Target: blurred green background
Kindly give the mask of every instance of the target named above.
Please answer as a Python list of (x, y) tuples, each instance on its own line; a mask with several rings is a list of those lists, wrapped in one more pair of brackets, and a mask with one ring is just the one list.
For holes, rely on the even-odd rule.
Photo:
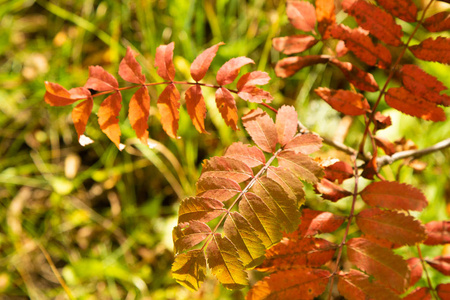
[[(152, 104), (149, 133), (154, 145), (151, 149), (144, 147), (137, 141), (126, 117), (127, 105), (133, 91), (123, 92), (124, 100), (121, 116), (122, 142), (128, 146), (120, 153), (100, 130), (95, 116), (99, 103), (98, 97), (87, 127), (87, 134), (96, 142), (84, 148), (78, 144), (70, 115), (71, 107), (50, 107), (43, 100), (45, 81), (57, 82), (68, 89), (84, 85), (88, 76), (88, 65), (100, 65), (113, 74), (117, 74), (118, 65), (128, 45), (141, 54), (138, 59), (149, 82), (160, 81), (152, 64), (156, 47), (174, 41), (177, 80), (190, 80), (189, 65), (202, 50), (221, 41), (226, 43), (219, 51), (204, 82), (214, 83), (214, 74), (224, 62), (233, 57), (247, 56), (255, 60), (256, 65), (244, 67), (247, 71), (257, 69), (267, 71), (273, 79), (266, 88), (274, 95), (274, 108), (286, 104), (295, 105), (304, 124), (325, 136), (335, 137), (347, 130), (344, 120), (324, 102), (319, 100), (312, 91), (318, 86), (345, 87), (346, 82), (331, 67), (319, 66), (304, 69), (291, 79), (281, 80), (274, 77), (273, 66), (282, 56), (271, 48), (271, 38), (297, 33), (287, 22), (284, 1), (243, 0), (189, 1), (184, 0), (126, 1), (22, 0), (0, 2), (0, 299), (68, 299), (55, 273), (60, 274), (75, 299), (242, 299), (245, 292), (224, 290), (212, 277), (208, 279), (200, 292), (192, 293), (176, 284), (169, 274), (173, 256), (171, 231), (177, 220), (178, 202), (185, 196), (193, 195), (203, 159), (219, 154), (235, 140), (248, 141), (244, 129), (234, 132), (226, 127), (214, 104), (214, 90), (204, 89), (208, 110), (206, 125), (209, 135), (201, 135), (196, 132), (185, 109), (181, 107), (180, 140), (170, 139), (162, 130), (155, 104), (160, 88), (150, 90)], [(428, 168), (421, 172), (397, 163), (384, 169), (383, 175), (389, 180), (399, 179), (423, 189), (431, 204), (420, 216), (424, 223), (434, 219), (448, 219), (450, 203), (450, 153), (448, 149), (422, 159)], [(428, 146), (450, 136), (450, 126), (446, 123), (429, 123), (403, 115), (383, 106), (395, 124), (384, 134), (393, 141), (402, 137), (413, 140), (419, 147)], [(330, 204), (309, 192), (308, 205), (313, 208), (333, 210), (343, 214), (348, 213), (348, 203)], [(354, 147), (361, 138), (362, 120), (357, 118), (342, 139)], [(417, 63), (449, 86), (448, 70), (437, 63)], [(431, 256), (442, 254), (443, 247), (423, 247), (424, 254)], [(328, 147), (319, 156), (349, 159)], [(240, 117), (253, 106), (243, 101), (237, 101)], [(378, 71), (374, 74), (380, 84), (386, 77), (385, 73)], [(411, 24), (401, 23), (406, 33), (412, 32)], [(433, 280), (441, 283), (442, 277), (432, 271)], [(321, 51), (321, 44), (308, 51), (313, 54)], [(403, 250), (407, 256), (415, 256), (414, 249)], [(421, 40), (428, 34), (420, 30), (418, 36)], [(342, 20), (346, 16), (340, 11), (337, 19)], [(373, 102), (376, 96), (375, 92), (367, 98)], [(415, 62), (410, 54), (405, 60)], [(54, 272), (49, 260), (58, 271)]]

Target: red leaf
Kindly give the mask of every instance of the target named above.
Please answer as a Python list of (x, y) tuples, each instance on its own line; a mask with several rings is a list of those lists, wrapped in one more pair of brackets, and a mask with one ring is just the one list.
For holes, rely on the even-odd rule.
[(148, 132), (147, 130), (148, 126), (147, 122), (149, 117), (150, 103), (150, 97), (146, 86), (142, 86), (142, 87), (138, 89), (132, 97), (129, 104), (129, 110), (128, 117), (130, 121), (131, 126), (135, 131), (137, 136), (141, 141), (143, 143), (147, 145), (148, 143)]
[(233, 158), (241, 161), (247, 165), (252, 168), (265, 164), (265, 157), (263, 152), (259, 148), (238, 142), (236, 142), (229, 146), (226, 150), (224, 156)]
[(301, 153), (307, 155), (317, 151), (321, 148), (322, 144), (322, 138), (314, 134), (299, 134), (296, 136), (286, 144), (284, 149), (287, 150), (291, 150), (295, 152), (296, 153)]
[(145, 75), (142, 74), (142, 69), (139, 63), (137, 62), (135, 57), (138, 55), (129, 47), (127, 49), (126, 55), (120, 63), (118, 72), (121, 77), (126, 81), (138, 84), (144, 84), (146, 79), (145, 80)]
[(377, 245), (367, 240), (360, 238), (352, 238), (346, 243), (347, 249), (347, 255), (349, 260), (360, 269), (366, 272), (386, 284), (391, 288), (398, 291), (403, 292), (407, 284), (407, 279), (409, 275), (409, 270), (406, 263), (401, 256), (395, 254), (390, 250)]
[(254, 61), (252, 59), (245, 57), (241, 57), (233, 58), (226, 62), (218, 71), (216, 77), (217, 82), (220, 86), (225, 85), (231, 83), (235, 80), (239, 73), (241, 67), (250, 63), (254, 64)]
[(201, 80), (206, 74), (207, 70), (208, 70), (213, 59), (215, 57), (219, 47), (220, 46), (225, 44), (221, 42), (205, 50), (199, 55), (196, 58), (192, 63), (190, 68), (190, 72), (193, 79), (197, 82)]
[(390, 53), (388, 49), (381, 44), (374, 45), (371, 39), (365, 31), (360, 28), (353, 29), (341, 24), (333, 27), (331, 31), (332, 36), (337, 39), (344, 40), (346, 47), (351, 51), (362, 61), (369, 65), (374, 66), (376, 65), (380, 68), (386, 69), (390, 66), (392, 58)]
[(72, 117), (74, 125), (78, 135), (78, 140), (84, 134), (87, 123), (93, 107), (93, 101), (92, 97), (89, 97), (88, 99), (80, 103), (73, 109), (72, 113)]
[(253, 177), (253, 172), (251, 168), (241, 161), (230, 157), (213, 157), (208, 160), (205, 160), (202, 165), (202, 173), (200, 178), (210, 177), (211, 176), (231, 179), (239, 183), (240, 183)]
[(159, 110), (161, 117), (161, 121), (164, 130), (169, 136), (173, 138), (177, 138), (178, 123), (179, 117), (179, 112), (180, 102), (179, 104), (180, 95), (174, 83), (167, 86), (160, 95), (157, 102), (157, 106)]
[(237, 182), (231, 179), (220, 177), (215, 177), (211, 176), (209, 177), (200, 178), (197, 183), (197, 195), (202, 197), (215, 199), (223, 202), (230, 199), (236, 195), (241, 192), (241, 188)]
[(410, 270), (410, 274), (409, 287), (413, 286), (421, 279), (423, 271), (423, 267), (420, 259), (416, 257), (412, 257), (406, 261)]
[(305, 67), (310, 66), (321, 63), (327, 63), (331, 57), (326, 55), (308, 55), (306, 56), (294, 56), (285, 58), (277, 62), (275, 68), (275, 72), (278, 77), (285, 78), (289, 77), (295, 74), (296, 72)]
[(322, 198), (334, 202), (336, 202), (342, 198), (352, 195), (352, 193), (333, 183), (328, 180), (323, 178), (320, 182), (315, 185), (315, 190), (316, 188), (317, 193), (322, 194)]
[(120, 139), (121, 133), (119, 125), (119, 116), (121, 108), (122, 97), (121, 92), (117, 91), (109, 96), (102, 102), (98, 111), (98, 122), (102, 131), (106, 134), (111, 141), (116, 145), (120, 151), (122, 147), (120, 143)]
[(410, 185), (404, 184), (397, 182), (379, 181), (381, 182), (374, 182), (367, 186), (360, 194), (362, 198), (368, 205), (386, 208), (390, 209), (409, 210), (421, 211), (428, 205), (427, 201), (423, 193), (418, 189)]
[(194, 85), (189, 88), (185, 93), (186, 107), (189, 115), (194, 125), (198, 132), (203, 133), (208, 133), (205, 129), (204, 121), (206, 114), (206, 107), (203, 96), (201, 88), (199, 85)]
[(398, 0), (394, 1), (390, 0), (376, 0), (385, 10), (389, 12), (393, 15), (407, 22), (416, 22), (417, 12), (417, 7), (413, 1), (409, 0)]
[(257, 103), (262, 103), (265, 98), (267, 102), (271, 102), (273, 98), (270, 93), (256, 87), (255, 85), (264, 85), (268, 83), (270, 79), (269, 75), (265, 72), (257, 71), (247, 73), (242, 76), (237, 83), (238, 96), (244, 100)]
[(402, 81), (405, 88), (415, 95), (431, 102), (446, 106), (450, 106), (450, 96), (440, 93), (447, 89), (437, 78), (429, 74), (424, 71), (419, 67), (414, 65), (404, 65), (401, 70)]
[(424, 226), (418, 221), (411, 216), (407, 216), (402, 213), (386, 210), (386, 211), (375, 208), (367, 209), (360, 212), (356, 217), (356, 223), (362, 232), (368, 235), (372, 235), (378, 238), (386, 239), (392, 242), (404, 245), (413, 245), (426, 239), (426, 234)]
[(437, 39), (429, 38), (423, 41), (419, 45), (409, 46), (410, 51), (414, 54), (414, 56), (420, 59), (427, 61), (432, 61), (441, 63), (446, 64), (450, 64), (450, 38), (440, 37), (435, 38)]
[(445, 283), (447, 284), (439, 284), (436, 288), (437, 293), (441, 300), (442, 299), (449, 299), (450, 297), (450, 283)]
[(307, 31), (314, 31), (316, 20), (315, 10), (314, 6), (310, 3), (305, 1), (288, 1), (287, 4), (286, 12), (289, 20), (292, 25), (296, 28), (300, 30)]
[(325, 174), (324, 178), (326, 178), (332, 181), (333, 181), (337, 180), (339, 184), (343, 184), (342, 183), (345, 179), (352, 178), (354, 174), (353, 175), (353, 170), (351, 166), (347, 163), (342, 161), (339, 161), (325, 168)]
[(392, 122), (390, 116), (386, 116), (377, 111), (375, 114), (374, 119), (376, 123), (376, 128), (379, 129), (384, 129), (392, 125)]
[(89, 66), (89, 77), (84, 87), (90, 89), (98, 91), (108, 91), (117, 89), (119, 86), (117, 81), (115, 77), (106, 71), (100, 66)]
[(323, 233), (330, 233), (336, 230), (342, 225), (346, 218), (341, 216), (335, 215), (329, 212), (321, 211), (317, 211), (305, 208), (302, 212), (301, 223), (297, 230), (299, 236), (310, 236)]
[(276, 146), (278, 140), (276, 127), (272, 119), (269, 115), (262, 110), (263, 109), (257, 108), (259, 109), (253, 110), (242, 117), (243, 124), (249, 134), (252, 138), (256, 145), (266, 152), (273, 153), (275, 152)]
[(425, 225), (428, 236), (427, 240), (424, 241), (424, 244), (429, 245), (435, 245), (450, 244), (450, 221), (431, 221)]
[(175, 76), (175, 70), (173, 62), (173, 58), (174, 42), (169, 43), (171, 44), (165, 45), (161, 45), (156, 49), (155, 60), (155, 66), (158, 68), (157, 72), (159, 76), (168, 81), (173, 81)]
[(310, 48), (315, 45), (318, 41), (313, 36), (307, 35), (291, 35), (293, 36), (280, 37), (272, 39), (273, 48), (278, 51), (282, 52), (287, 55), (296, 53), (300, 53)]
[(234, 130), (238, 130), (237, 123), (238, 119), (237, 110), (234, 98), (232, 94), (230, 93), (228, 89), (222, 87), (222, 88), (217, 89), (215, 94), (217, 107), (223, 118), (226, 124)]
[(422, 24), (428, 31), (433, 32), (445, 31), (450, 30), (450, 12), (446, 11), (444, 11), (436, 14), (424, 20)]
[(323, 171), (319, 164), (309, 157), (309, 156), (289, 150), (283, 150), (278, 156), (279, 167), (290, 169), (295, 175), (301, 179), (313, 184), (317, 183), (319, 178), (323, 176)]
[(211, 230), (209, 226), (202, 222), (194, 220), (187, 223), (179, 223), (173, 230), (173, 240), (176, 253), (179, 253), (193, 247), (194, 246), (205, 240), (208, 235), (211, 234)]
[(72, 89), (68, 91), (63, 87), (56, 83), (52, 83), (47, 81), (45, 82), (46, 92), (43, 99), (52, 106), (64, 106), (72, 104), (79, 100), (88, 99), (91, 95), (88, 89), (83, 87)]
[(391, 155), (395, 153), (396, 151), (395, 146), (396, 148), (395, 144), (394, 144), (387, 139), (381, 136), (375, 136), (373, 137), (377, 146), (383, 149), (383, 150), (387, 155)]
[(316, 11), (316, 15), (318, 23), (318, 30), (324, 39), (331, 37), (329, 32), (331, 28), (335, 23), (336, 21), (334, 0), (316, 0), (315, 3)]
[(390, 88), (385, 96), (386, 103), (390, 106), (406, 114), (417, 117), (434, 122), (446, 120), (446, 116), (444, 111), (434, 103), (429, 102), (422, 98), (410, 92), (401, 86), (400, 88)]
[(382, 41), (389, 45), (398, 46), (402, 45), (401, 38), (403, 34), (401, 26), (397, 25), (394, 19), (391, 15), (380, 8), (363, 0), (359, 0), (355, 1), (343, 1), (342, 6), (347, 13), (353, 16), (361, 27), (369, 31), (373, 35)]
[(377, 174), (378, 170), (377, 163), (377, 153), (375, 152), (372, 158), (368, 161), (364, 167), (363, 171), (361, 174), (361, 176), (367, 179), (374, 180), (374, 178)]
[(441, 273), (447, 276), (450, 276), (450, 256), (438, 256), (440, 257), (436, 257), (432, 260), (426, 260), (427, 263), (432, 267)]
[(367, 101), (363, 95), (349, 91), (343, 90), (334, 90), (326, 88), (320, 87), (315, 90), (316, 94), (320, 97), (336, 110), (342, 113), (353, 116), (362, 115), (371, 110)]
[(270, 76), (265, 72), (259, 71), (254, 71), (245, 74), (239, 79), (237, 83), (237, 87), (238, 91), (242, 90), (245, 86), (266, 85), (270, 80)]
[(275, 122), (278, 138), (278, 142), (283, 146), (284, 146), (293, 139), (298, 127), (298, 116), (296, 111), (294, 107), (292, 106), (283, 105), (278, 111), (276, 118), (276, 122)]
[(368, 240), (371, 242), (375, 243), (380, 246), (385, 248), (392, 249), (397, 249), (404, 246), (401, 244), (395, 243), (388, 240), (373, 236), (374, 235), (368, 235), (364, 234), (360, 237)]
[(363, 71), (350, 63), (346, 62), (342, 62), (334, 58), (329, 61), (339, 68), (347, 79), (351, 83), (358, 89), (370, 92), (376, 92), (379, 88), (372, 74)]
[(414, 290), (409, 294), (405, 297), (404, 296), (403, 300), (432, 300), (431, 294), (430, 293), (429, 288), (425, 287), (419, 287)]

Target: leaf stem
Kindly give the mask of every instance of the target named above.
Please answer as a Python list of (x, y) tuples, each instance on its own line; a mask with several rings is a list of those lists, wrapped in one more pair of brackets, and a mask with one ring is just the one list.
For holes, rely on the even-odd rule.
[(416, 245), (418, 252), (418, 253), (423, 269), (425, 272), (426, 279), (432, 295), (434, 296), (432, 297), (438, 299), (440, 298), (435, 295), (435, 290), (432, 285), (425, 261), (422, 254), (421, 249), (419, 244)]

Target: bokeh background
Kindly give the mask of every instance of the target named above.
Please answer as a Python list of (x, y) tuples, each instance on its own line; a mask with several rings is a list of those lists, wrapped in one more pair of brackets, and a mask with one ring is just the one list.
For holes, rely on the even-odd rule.
[[(312, 92), (317, 87), (346, 88), (346, 82), (334, 69), (321, 65), (304, 69), (289, 80), (276, 79), (272, 67), (282, 56), (271, 48), (271, 38), (296, 33), (285, 16), (285, 1), (271, 0), (192, 0), (86, 1), (64, 0), (0, 0), (0, 299), (67, 299), (67, 295), (57, 276), (61, 276), (75, 299), (242, 299), (246, 291), (226, 291), (212, 277), (206, 281), (200, 292), (192, 293), (175, 283), (169, 274), (173, 256), (171, 230), (176, 223), (179, 200), (194, 194), (203, 159), (219, 154), (234, 141), (248, 142), (244, 129), (235, 132), (226, 127), (214, 104), (214, 90), (204, 89), (208, 110), (206, 129), (211, 134), (201, 135), (196, 132), (185, 109), (181, 107), (180, 140), (170, 139), (162, 130), (155, 104), (160, 88), (151, 89), (152, 108), (149, 123), (153, 148), (144, 147), (137, 141), (126, 117), (127, 106), (133, 92), (125, 91), (121, 117), (122, 141), (127, 147), (120, 153), (101, 131), (97, 123), (98, 97), (87, 127), (87, 133), (96, 143), (83, 148), (78, 143), (70, 114), (72, 107), (51, 107), (43, 101), (44, 81), (57, 82), (68, 89), (84, 85), (88, 76), (88, 65), (100, 65), (113, 74), (117, 74), (118, 65), (129, 45), (140, 54), (138, 59), (149, 82), (160, 81), (153, 64), (156, 46), (175, 41), (175, 63), (177, 80), (190, 80), (189, 64), (204, 49), (221, 41), (226, 43), (219, 51), (204, 82), (214, 83), (214, 74), (224, 62), (233, 57), (249, 56), (256, 64), (244, 67), (245, 71), (264, 70), (274, 78), (266, 88), (276, 97), (272, 106), (295, 105), (303, 124), (324, 136), (337, 138), (355, 147), (361, 137), (362, 120), (343, 118)], [(450, 149), (422, 158), (415, 169), (398, 163), (384, 168), (383, 175), (389, 180), (398, 180), (422, 188), (431, 204), (419, 217), (424, 221), (449, 219), (450, 211)], [(392, 141), (405, 137), (421, 148), (450, 137), (450, 124), (425, 122), (401, 114), (384, 105), (381, 109), (392, 117), (394, 126), (379, 132)], [(348, 200), (334, 204), (318, 199), (309, 187), (307, 205), (313, 208), (348, 214)], [(450, 87), (448, 66), (417, 61), (409, 53), (404, 61), (418, 64)], [(432, 257), (450, 251), (447, 247), (423, 247), (423, 254)], [(349, 159), (325, 145), (319, 156)], [(237, 103), (240, 117), (253, 106), (239, 99)], [(340, 9), (337, 0), (338, 20), (353, 24)], [(374, 75), (380, 84), (387, 77), (383, 71), (376, 71)], [(417, 256), (413, 247), (399, 250), (407, 256)], [(430, 270), (433, 282), (449, 280)], [(407, 35), (414, 29), (410, 24), (399, 21)], [(447, 4), (438, 2), (431, 12), (449, 8)], [(308, 51), (312, 54), (321, 52), (321, 46), (317, 45)], [(430, 34), (422, 30), (416, 36), (421, 40)], [(376, 99), (377, 93), (367, 95), (370, 102)], [(339, 234), (327, 237), (332, 241), (340, 238)]]

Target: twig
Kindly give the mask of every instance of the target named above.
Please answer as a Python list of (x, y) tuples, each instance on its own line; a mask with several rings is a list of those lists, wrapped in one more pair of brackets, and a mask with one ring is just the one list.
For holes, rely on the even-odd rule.
[(432, 284), (430, 278), (425, 261), (422, 255), (421, 249), (419, 244), (416, 244), (419, 256), (420, 262), (421, 260), (422, 267), (425, 272), (426, 277), (428, 285), (430, 289), (430, 292), (433, 296), (433, 298), (440, 299), (433, 293), (435, 293), (435, 289), (434, 289)]

